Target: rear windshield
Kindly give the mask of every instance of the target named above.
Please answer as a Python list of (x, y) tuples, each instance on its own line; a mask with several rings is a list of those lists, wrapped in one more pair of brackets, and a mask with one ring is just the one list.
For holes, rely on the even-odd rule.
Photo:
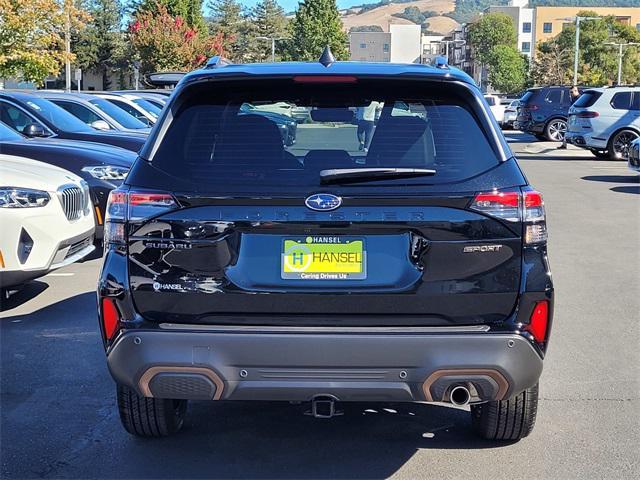
[(601, 92), (593, 91), (588, 91), (583, 93), (573, 105), (574, 107), (583, 108), (587, 108), (592, 106), (602, 94)]
[(540, 90), (529, 90), (522, 96), (520, 100), (520, 104), (524, 105), (525, 104), (534, 97), (534, 95)]
[(206, 190), (225, 191), (251, 188), (258, 190), (273, 187), (293, 189), (320, 185), (320, 171), (328, 169), (351, 169), (375, 167), (423, 168), (436, 170), (434, 176), (367, 182), (367, 185), (431, 184), (466, 180), (498, 165), (499, 157), (483, 128), (482, 112), (471, 106), (476, 99), (463, 87), (433, 85), (423, 82), (359, 82), (355, 84), (299, 84), (290, 81), (263, 83), (257, 89), (239, 82), (232, 84), (234, 89), (208, 85), (191, 87), (192, 91), (180, 95), (181, 104), (173, 106), (174, 118), (151, 161), (154, 167)]

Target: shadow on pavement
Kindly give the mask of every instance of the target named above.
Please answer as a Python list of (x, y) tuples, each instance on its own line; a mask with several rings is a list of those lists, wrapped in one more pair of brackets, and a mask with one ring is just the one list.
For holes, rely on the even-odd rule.
[(8, 299), (0, 298), (0, 312), (8, 311), (17, 307), (36, 297), (46, 290), (49, 287), (47, 283), (36, 281), (31, 281), (18, 289), (18, 290), (11, 294)]
[(580, 177), (584, 180), (600, 182), (623, 183), (640, 183), (640, 175), (594, 175), (592, 176), (588, 176)]
[(623, 186), (613, 187), (609, 190), (619, 193), (621, 193), (640, 194), (640, 185), (635, 185), (637, 186)]
[(303, 415), (308, 405), (268, 402), (191, 402), (184, 430), (172, 438), (140, 439), (128, 435), (119, 423), (114, 384), (108, 373), (96, 322), (94, 292), (87, 292), (55, 303), (31, 314), (11, 317), (12, 322), (0, 322), (1, 388), (2, 478), (239, 478), (379, 478), (391, 476), (421, 449), (482, 449), (508, 446), (482, 440), (473, 435), (469, 411), (436, 405), (416, 404), (342, 404), (345, 414), (325, 421)]

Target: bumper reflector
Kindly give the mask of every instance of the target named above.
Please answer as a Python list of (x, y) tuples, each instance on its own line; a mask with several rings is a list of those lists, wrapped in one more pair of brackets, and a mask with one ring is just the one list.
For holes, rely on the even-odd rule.
[(544, 300), (536, 303), (530, 318), (530, 322), (525, 329), (534, 336), (535, 340), (539, 343), (545, 343), (548, 323), (548, 301)]
[(118, 329), (119, 319), (119, 315), (113, 299), (109, 298), (103, 298), (102, 303), (102, 318), (104, 329), (105, 335), (108, 340), (112, 340), (114, 336)]

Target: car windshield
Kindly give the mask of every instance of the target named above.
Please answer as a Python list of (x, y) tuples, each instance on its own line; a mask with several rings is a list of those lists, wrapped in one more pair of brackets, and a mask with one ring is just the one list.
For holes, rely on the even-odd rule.
[(497, 105), (496, 104), (495, 97), (491, 96), (486, 96), (484, 97), (488, 104), (488, 105), (493, 106)]
[(56, 128), (62, 131), (73, 132), (93, 132), (94, 130), (76, 117), (52, 102), (43, 98), (32, 96), (23, 101), (31, 110), (36, 112), (50, 122)]
[(536, 91), (537, 90), (529, 90), (523, 95), (519, 101), (520, 101), (520, 104), (524, 104), (533, 97)]
[(148, 126), (118, 107), (106, 100), (98, 97), (89, 100), (89, 102), (112, 118), (122, 126), (131, 129), (141, 129), (148, 128)]
[(156, 118), (160, 115), (161, 109), (160, 109), (148, 101), (144, 99), (138, 98), (134, 99), (132, 99), (133, 102)]
[(24, 139), (24, 137), (11, 128), (4, 124), (5, 123), (0, 122), (0, 141), (13, 141), (20, 140)]
[[(423, 82), (360, 82), (356, 85), (290, 85), (270, 88), (266, 82), (258, 89), (240, 89), (235, 93), (229, 88), (208, 89), (201, 85), (182, 96), (181, 105), (151, 161), (153, 166), (189, 182), (223, 191), (242, 186), (258, 189), (269, 185), (290, 188), (320, 185), (320, 171), (330, 169), (378, 168), (408, 168), (437, 170), (434, 176), (406, 179), (379, 179), (373, 183), (408, 184), (442, 183), (470, 178), (498, 165), (499, 159), (472, 106), (474, 98), (467, 92), (462, 97), (443, 87), (426, 88)], [(309, 118), (299, 125), (292, 117), (273, 112), (285, 102), (293, 107), (309, 109)]]
[(585, 91), (572, 106), (579, 108), (586, 108), (591, 107), (602, 94), (597, 91)]

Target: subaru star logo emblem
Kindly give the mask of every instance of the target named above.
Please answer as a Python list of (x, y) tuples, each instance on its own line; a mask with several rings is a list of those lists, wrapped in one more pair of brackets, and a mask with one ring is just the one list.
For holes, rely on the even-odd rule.
[(321, 193), (312, 195), (306, 198), (305, 205), (309, 208), (316, 211), (328, 211), (336, 209), (342, 204), (342, 200), (340, 197), (330, 194)]

